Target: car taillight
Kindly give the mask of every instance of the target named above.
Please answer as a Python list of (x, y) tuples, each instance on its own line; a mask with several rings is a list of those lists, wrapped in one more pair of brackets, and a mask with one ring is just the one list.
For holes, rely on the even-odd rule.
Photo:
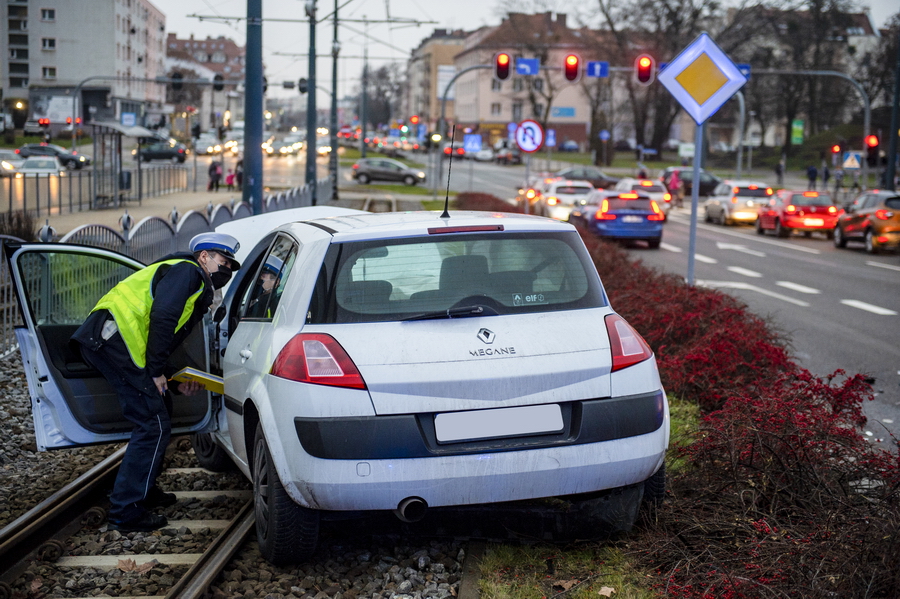
[(766, 195), (772, 195), (773, 193), (773, 189), (771, 188), (766, 188)]
[(559, 199), (553, 196), (548, 196), (546, 199), (547, 204), (551, 206), (553, 206), (557, 204)]
[(651, 207), (653, 211), (653, 214), (648, 216), (648, 221), (661, 221), (665, 219), (665, 217), (660, 210), (658, 205), (655, 200), (651, 200)]
[(351, 168), (355, 170), (359, 168), (359, 164), (358, 163), (354, 163)]
[(464, 148), (457, 148), (456, 151), (458, 155), (464, 155), (465, 151)]
[(878, 209), (875, 213), (876, 218), (883, 220), (888, 220), (894, 217), (894, 213), (884, 209)]
[(837, 214), (837, 208), (834, 206), (829, 206), (828, 209), (828, 213), (831, 214)]
[(796, 207), (793, 205), (787, 205), (785, 209), (785, 213), (788, 214), (792, 214), (796, 213)]
[(444, 153), (448, 155), (451, 153), (450, 147), (446, 147), (445, 149), (444, 147)]
[(315, 333), (301, 334), (292, 338), (279, 353), (272, 366), (271, 375), (290, 380), (300, 382), (359, 389), (367, 389), (364, 380), (350, 357), (335, 339), (329, 335)]
[(738, 197), (736, 196), (732, 196), (731, 201), (731, 203), (736, 204), (738, 203)]
[(183, 154), (184, 153), (184, 149), (179, 148), (177, 151), (179, 154)]
[(652, 351), (642, 337), (628, 324), (626, 320), (617, 314), (611, 314), (605, 317), (605, 322), (610, 341), (612, 357), (612, 373), (648, 359), (652, 357)]
[(663, 197), (664, 201), (669, 202), (671, 202), (672, 197), (670, 193), (665, 193)]
[(608, 214), (609, 207), (609, 203), (607, 199), (603, 199), (601, 205), (600, 209), (596, 213), (595, 218), (598, 220), (614, 220), (617, 218), (615, 214)]
[(15, 149), (15, 153), (18, 154), (20, 154), (20, 152), (21, 154), (20, 149)]

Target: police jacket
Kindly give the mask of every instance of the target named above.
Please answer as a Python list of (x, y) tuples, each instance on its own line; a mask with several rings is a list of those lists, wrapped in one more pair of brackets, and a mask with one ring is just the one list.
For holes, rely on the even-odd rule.
[(103, 325), (115, 314), (119, 314), (117, 321), (120, 335), (131, 355), (133, 365), (153, 378), (163, 375), (169, 357), (207, 312), (213, 300), (213, 287), (210, 278), (190, 253), (180, 253), (167, 256), (125, 279), (99, 301), (97, 306), (72, 337), (88, 349), (97, 350), (106, 343), (102, 336)]

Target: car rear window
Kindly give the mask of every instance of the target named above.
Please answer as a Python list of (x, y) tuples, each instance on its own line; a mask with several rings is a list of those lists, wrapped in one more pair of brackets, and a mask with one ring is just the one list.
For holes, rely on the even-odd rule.
[(807, 196), (803, 194), (795, 194), (789, 199), (791, 204), (803, 206), (824, 206), (833, 205), (832, 197), (828, 194), (820, 194)]
[(650, 193), (653, 192), (665, 192), (666, 190), (663, 186), (659, 185), (646, 185), (636, 184), (631, 186), (633, 191), (641, 192), (641, 191)]
[(743, 197), (767, 197), (772, 194), (767, 193), (767, 188), (763, 187), (753, 188), (743, 187), (739, 187), (737, 192), (735, 195)]
[(900, 209), (900, 197), (887, 198), (884, 203), (886, 207), (893, 209)]
[(608, 199), (610, 211), (623, 210), (631, 210), (652, 212), (651, 201), (650, 199), (624, 199), (612, 197)]
[(591, 193), (594, 189), (592, 187), (570, 186), (561, 186), (556, 188), (556, 194), (579, 195), (583, 195)]
[(329, 249), (317, 282), (308, 317), (310, 323), (337, 323), (394, 321), (431, 315), (435, 318), (446, 317), (446, 311), (455, 307), (474, 305), (484, 306), (486, 314), (516, 314), (589, 308), (608, 305), (595, 270), (579, 237), (574, 233), (490, 233), (435, 236), (333, 244)]

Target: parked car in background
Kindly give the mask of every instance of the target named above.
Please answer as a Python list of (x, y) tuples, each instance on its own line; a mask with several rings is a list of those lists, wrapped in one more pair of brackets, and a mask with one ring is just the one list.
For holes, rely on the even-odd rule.
[(5, 176), (10, 177), (14, 176), (17, 170), (25, 160), (13, 150), (0, 149), (0, 176)]
[[(168, 160), (173, 163), (181, 163), (185, 162), (188, 152), (188, 148), (183, 144), (172, 140), (170, 141), (160, 142), (154, 143), (140, 149), (140, 159), (144, 162), (149, 162), (152, 160)], [(134, 151), (135, 158), (137, 158), (137, 151)]]
[(717, 186), (704, 204), (705, 216), (705, 222), (726, 225), (738, 223), (754, 223), (757, 219), (760, 206), (767, 205), (774, 190), (765, 183), (739, 180), (726, 180)]
[(650, 199), (647, 195), (637, 192), (599, 191), (593, 193), (587, 205), (578, 205), (574, 207), (569, 217), (570, 222), (581, 224), (589, 231), (600, 238), (626, 241), (643, 240), (647, 242), (650, 249), (659, 249), (661, 242), (665, 216), (655, 201)]
[(845, 248), (849, 241), (861, 241), (865, 243), (866, 252), (874, 254), (883, 250), (900, 248), (900, 195), (896, 191), (884, 190), (872, 190), (859, 195), (839, 217), (833, 232), (834, 245), (839, 248)]
[(43, 135), (44, 131), (38, 120), (29, 120), (24, 123), (23, 130), (23, 135), (28, 136), (36, 136)]
[[(613, 533), (631, 530), (642, 502), (661, 502), (665, 489), (665, 460), (671, 419), (653, 351), (608, 301), (596, 269), (576, 229), (564, 223), (510, 214), (459, 212), (443, 219), (435, 212), (374, 213), (320, 206), (272, 212), (221, 225), (216, 229), (239, 239), (241, 268), (224, 289), (221, 307), (181, 348), (180, 363), (201, 364), (224, 379), (224, 392), (174, 403), (173, 434), (195, 433), (192, 445), (201, 466), (218, 471), (237, 467), (252, 483), (256, 540), (262, 556), (276, 564), (298, 564), (315, 552), (321, 520), (345, 520), (355, 512), (392, 512), (405, 521), (421, 520), (433, 508), (503, 503), (555, 497), (583, 527)], [(145, 265), (111, 250), (80, 245), (34, 243), (7, 250), (8, 263), (24, 314), (19, 349), (34, 370), (29, 379), (38, 450), (127, 441), (132, 427), (123, 417), (114, 390), (66, 342), (107, 289)], [(257, 282), (264, 266), (279, 268), (278, 286), (268, 295)], [(523, 519), (532, 504), (519, 505)]]
[(367, 158), (357, 160), (352, 167), (351, 177), (363, 185), (376, 180), (402, 182), (410, 186), (425, 182), (426, 176), (422, 170), (410, 167), (399, 161), (388, 158)]
[(821, 232), (831, 238), (841, 210), (834, 202), (830, 194), (826, 192), (806, 191), (780, 190), (764, 205), (759, 206), (756, 230), (758, 234), (763, 234), (767, 231), (772, 231), (779, 237), (789, 237), (794, 230), (803, 231), (808, 238), (814, 232)]
[(80, 169), (91, 164), (91, 158), (76, 151), (67, 149), (55, 144), (43, 143), (38, 143), (34, 144), (27, 144), (20, 147), (16, 151), (21, 157), (26, 158), (37, 156), (54, 156), (59, 159), (60, 163), (69, 170)]
[(461, 157), (465, 157), (466, 153), (463, 147), (463, 141), (455, 141), (453, 142), (445, 142), (442, 147), (442, 153), (446, 156), (450, 156), (452, 150), (454, 158)]
[(573, 140), (567, 140), (562, 143), (559, 147), (559, 152), (578, 152), (580, 149), (579, 144)]
[(14, 175), (18, 178), (48, 176), (64, 176), (66, 169), (55, 156), (40, 156), (25, 159)]
[(624, 192), (636, 192), (647, 196), (656, 202), (658, 206), (663, 213), (667, 217), (672, 205), (672, 196), (661, 182), (648, 179), (643, 179), (627, 177), (620, 180), (613, 188), (615, 191)]
[(546, 181), (543, 184), (535, 206), (535, 214), (552, 218), (563, 221), (567, 221), (574, 206), (586, 204), (595, 190), (590, 184), (584, 181), (572, 181), (554, 178)]
[(572, 180), (588, 181), (597, 189), (611, 189), (619, 180), (619, 178), (608, 175), (598, 168), (594, 166), (575, 166), (563, 169), (554, 174), (565, 179)]
[(483, 147), (481, 150), (473, 154), (472, 157), (475, 160), (481, 162), (492, 162), (495, 157), (494, 152), (491, 148), (487, 147)]
[[(680, 180), (683, 184), (682, 193), (682, 199), (692, 197), (693, 179), (693, 167), (685, 167), (675, 166), (664, 169), (660, 174), (659, 178), (666, 186), (674, 196), (675, 192), (671, 183), (673, 172), (678, 172)], [(721, 179), (701, 169), (700, 172), (700, 182), (698, 190), (698, 195), (703, 197), (711, 195), (717, 186), (722, 183)]]

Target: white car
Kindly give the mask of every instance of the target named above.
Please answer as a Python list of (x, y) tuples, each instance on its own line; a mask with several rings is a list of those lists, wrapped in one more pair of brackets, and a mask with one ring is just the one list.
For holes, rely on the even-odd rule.
[(475, 161), (491, 162), (494, 160), (495, 156), (494, 152), (491, 148), (487, 147), (483, 147), (479, 152), (474, 153), (473, 157)]
[[(550, 219), (499, 213), (455, 212), (442, 219), (438, 212), (373, 213), (323, 206), (280, 211), (234, 221), (216, 228), (239, 238), (242, 267), (224, 291), (223, 304), (190, 337), (172, 363), (173, 371), (187, 364), (224, 377), (224, 394), (174, 403), (173, 434), (194, 431), (194, 448), (201, 465), (217, 470), (235, 465), (253, 482), (257, 537), (262, 554), (273, 563), (296, 563), (315, 551), (320, 520), (358, 511), (385, 510), (408, 522), (423, 517), (429, 509), (563, 496), (580, 508), (599, 511), (612, 530), (630, 530), (642, 500), (659, 501), (665, 487), (664, 457), (669, 439), (669, 412), (654, 355), (638, 333), (613, 310), (576, 228)], [(32, 396), (37, 445), (41, 450), (127, 440), (131, 425), (122, 418), (114, 390), (66, 343), (101, 295), (143, 264), (106, 249), (60, 244), (24, 244), (7, 253), (27, 325), (16, 330)], [(262, 269), (276, 263), (281, 268), (274, 291), (258, 285)]]
[(667, 217), (672, 207), (672, 196), (668, 191), (663, 183), (657, 180), (633, 178), (628, 178), (620, 179), (613, 188), (615, 191), (626, 192), (638, 192), (644, 194), (652, 200), (656, 202), (661, 212)]
[(756, 222), (760, 206), (768, 204), (773, 194), (773, 189), (763, 182), (738, 180), (725, 180), (716, 187), (705, 203), (704, 207), (705, 217), (705, 222), (726, 225), (739, 223), (752, 224)]
[(595, 189), (591, 184), (585, 181), (573, 181), (564, 179), (554, 178), (545, 181), (540, 188), (540, 193), (534, 213), (563, 221), (567, 221), (574, 206), (586, 204)]
[(15, 176), (15, 178), (49, 176), (64, 176), (66, 169), (55, 156), (34, 156), (24, 160), (17, 170)]
[(0, 177), (6, 176), (11, 177), (15, 176), (18, 169), (25, 160), (13, 150), (0, 149)]

